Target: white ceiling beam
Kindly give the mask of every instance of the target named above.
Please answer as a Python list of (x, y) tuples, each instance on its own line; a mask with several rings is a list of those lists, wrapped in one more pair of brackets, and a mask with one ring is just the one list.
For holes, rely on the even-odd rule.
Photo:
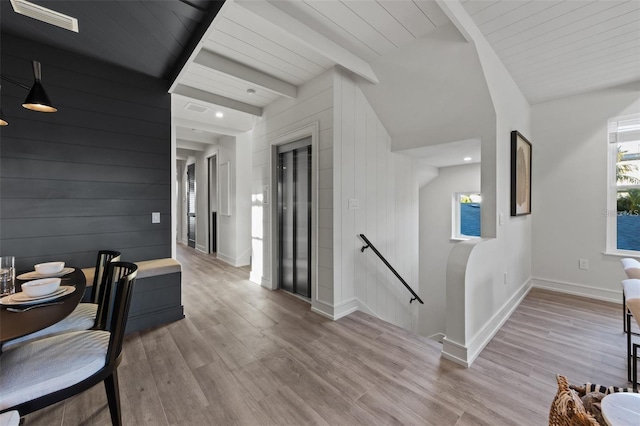
[(178, 94), (190, 98), (236, 110), (260, 117), (262, 114), (262, 108), (246, 103), (198, 89), (180, 84), (178, 84), (171, 93)]
[(173, 119), (175, 127), (181, 127), (187, 129), (195, 129), (210, 133), (214, 133), (222, 135), (237, 136), (246, 132), (240, 130), (213, 125), (203, 122), (191, 120), (180, 118), (175, 118)]
[(260, 88), (276, 94), (290, 98), (295, 98), (297, 93), (297, 89), (295, 85), (291, 84), (225, 57), (205, 49), (201, 49), (193, 62), (225, 74), (235, 77)]
[(177, 138), (176, 141), (176, 148), (186, 149), (194, 151), (204, 151), (211, 145), (203, 143), (185, 139)]
[(265, 1), (235, 1), (236, 5), (240, 6), (248, 12), (274, 25), (280, 31), (294, 38), (308, 47), (359, 76), (375, 84), (379, 83), (378, 79), (368, 63), (341, 46), (327, 38), (291, 16)]

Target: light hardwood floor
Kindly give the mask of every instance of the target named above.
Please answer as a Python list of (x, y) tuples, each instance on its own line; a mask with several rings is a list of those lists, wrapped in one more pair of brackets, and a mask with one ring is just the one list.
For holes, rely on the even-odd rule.
[[(555, 373), (566, 374), (571, 382), (626, 386), (625, 348), (619, 305), (533, 289), (469, 370), (441, 358), (439, 344), (359, 312), (333, 322), (310, 311), (306, 303), (281, 292), (268, 291), (248, 281), (248, 269), (234, 267), (180, 245), (177, 256), (183, 265), (183, 296), (186, 318), (172, 324), (126, 336), (124, 360), (119, 370), (124, 425), (359, 425), (397, 424), (418, 425), (547, 425), (548, 408), (556, 390)], [(110, 425), (103, 386), (97, 386), (82, 395), (27, 416), (25, 425)]]

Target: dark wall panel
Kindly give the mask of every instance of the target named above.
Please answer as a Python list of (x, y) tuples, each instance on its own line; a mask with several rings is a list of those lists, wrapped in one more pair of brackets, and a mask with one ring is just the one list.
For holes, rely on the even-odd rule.
[[(0, 128), (0, 255), (16, 255), (17, 269), (28, 270), (34, 263), (63, 259), (67, 264), (81, 267), (94, 266), (97, 251), (103, 249), (120, 250), (125, 261), (138, 261), (171, 256), (171, 208), (170, 97), (166, 92), (168, 82), (2, 33), (1, 46), (1, 73), (28, 85), (32, 83), (31, 59), (42, 62), (43, 84), (59, 112), (52, 114), (32, 112), (20, 107), (28, 91), (12, 84), (2, 82), (2, 106), (10, 126)], [(151, 224), (151, 212), (161, 212), (161, 224)]]

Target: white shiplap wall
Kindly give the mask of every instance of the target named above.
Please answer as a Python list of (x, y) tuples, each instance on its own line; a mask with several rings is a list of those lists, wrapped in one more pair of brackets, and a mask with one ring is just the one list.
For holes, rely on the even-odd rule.
[[(375, 255), (370, 249), (361, 254), (362, 241), (357, 235), (364, 233), (401, 275), (419, 294), (418, 267), (418, 195), (417, 162), (409, 157), (391, 152), (391, 138), (358, 86), (349, 73), (343, 70), (336, 70), (334, 92), (335, 103), (333, 169), (334, 177), (333, 212), (335, 317), (341, 316), (358, 309), (371, 313), (383, 319), (408, 329), (415, 329), (417, 314), (417, 303), (409, 304), (410, 294), (398, 280)], [(359, 209), (348, 210), (349, 199), (359, 199)]]
[[(332, 235), (333, 219), (333, 201), (331, 196), (333, 188), (333, 71), (329, 70), (298, 88), (298, 96), (294, 99), (282, 99), (266, 107), (262, 117), (254, 128), (252, 145), (253, 149), (252, 194), (262, 194), (265, 186), (270, 185), (269, 178), (271, 172), (270, 159), (270, 141), (313, 123), (318, 123), (319, 149), (318, 166), (318, 272), (317, 295), (312, 302), (314, 306), (329, 314), (333, 305), (332, 240), (326, 237)], [(271, 236), (269, 232), (271, 217), (271, 206), (254, 201), (252, 219), (253, 262), (251, 276), (252, 280), (270, 288), (274, 288), (272, 269)], [(270, 187), (269, 193), (275, 189)]]

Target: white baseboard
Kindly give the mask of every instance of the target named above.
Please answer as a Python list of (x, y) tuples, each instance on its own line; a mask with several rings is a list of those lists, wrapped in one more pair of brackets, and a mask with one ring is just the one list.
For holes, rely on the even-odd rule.
[(335, 305), (334, 306), (334, 310), (333, 314), (334, 320), (336, 320), (348, 315), (358, 310), (359, 306), (359, 302), (357, 298), (353, 298)]
[(453, 341), (448, 340), (445, 335), (443, 339), (443, 348), (441, 353), (442, 357), (467, 368), (472, 364), (467, 361), (468, 357), (468, 350), (465, 346)]
[(380, 318), (369, 306), (362, 302), (358, 299), (358, 310), (369, 315), (373, 316), (377, 318)]
[(622, 303), (622, 290), (618, 291), (598, 288), (579, 284), (541, 278), (532, 278), (533, 287), (543, 289), (579, 296), (610, 302), (618, 303)]
[(312, 301), (311, 311), (328, 318), (332, 320), (335, 320), (332, 307), (326, 304), (322, 303), (313, 303)]
[(195, 249), (200, 252), (206, 254), (208, 254), (208, 251), (205, 246), (199, 245), (197, 243)]
[(263, 287), (269, 290), (276, 290), (274, 289), (276, 288), (272, 287), (272, 284), (270, 280), (263, 277), (257, 282)]
[(442, 355), (443, 357), (466, 367), (470, 366), (485, 347), (527, 295), (532, 286), (532, 281), (529, 280), (508, 300), (504, 304), (470, 341), (467, 346), (449, 340), (445, 337), (443, 340), (443, 346)]

